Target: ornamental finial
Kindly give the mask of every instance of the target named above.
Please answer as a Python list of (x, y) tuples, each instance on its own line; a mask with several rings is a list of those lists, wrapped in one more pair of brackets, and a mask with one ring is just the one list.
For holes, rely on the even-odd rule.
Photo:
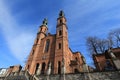
[(63, 17), (64, 16), (64, 12), (61, 10), (59, 14), (59, 17)]
[(47, 26), (48, 21), (47, 18), (44, 18), (43, 22), (44, 23), (42, 24)]

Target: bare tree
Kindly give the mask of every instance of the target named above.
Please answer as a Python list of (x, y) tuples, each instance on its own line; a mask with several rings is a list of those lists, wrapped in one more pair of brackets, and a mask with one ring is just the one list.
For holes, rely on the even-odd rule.
[(99, 54), (103, 53), (108, 49), (112, 47), (116, 47), (114, 48), (119, 47), (120, 47), (120, 28), (112, 31), (110, 31), (110, 32), (107, 39), (101, 39), (97, 37), (88, 37), (86, 40), (87, 47), (91, 54)]
[(86, 42), (87, 44), (88, 50), (89, 50), (91, 54), (97, 54), (104, 53), (106, 49), (107, 50), (109, 47), (109, 41), (105, 39), (100, 39), (96, 37), (88, 37)]
[(108, 46), (109, 48), (113, 47), (113, 43), (114, 44), (112, 39), (113, 39), (111, 35), (109, 33), (108, 38)]
[(97, 49), (99, 53), (104, 53), (109, 47), (109, 41), (105, 39), (99, 39), (97, 45), (98, 45), (97, 48), (99, 49)]
[(110, 39), (112, 43), (112, 47), (120, 47), (120, 29), (116, 29), (112, 31), (109, 33), (109, 37), (112, 39)]
[(94, 54), (92, 53), (98, 54), (97, 48), (97, 44), (98, 38), (96, 37), (88, 37), (86, 41), (86, 42), (88, 49), (90, 52), (90, 53)]

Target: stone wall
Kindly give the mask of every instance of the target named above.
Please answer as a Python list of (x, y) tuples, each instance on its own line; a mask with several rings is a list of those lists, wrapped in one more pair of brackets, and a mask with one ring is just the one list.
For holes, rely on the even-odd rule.
[[(108, 72), (97, 72), (85, 73), (71, 74), (66, 74), (65, 76), (65, 80), (115, 80), (120, 80), (120, 72), (118, 71), (110, 71)], [(64, 80), (64, 79), (61, 78), (64, 76), (60, 75), (50, 75), (49, 77), (47, 76), (39, 76), (39, 80), (47, 80), (47, 79), (50, 80)], [(48, 79), (48, 78), (49, 78), (50, 79)]]
[(91, 73), (90, 75), (92, 79), (93, 80), (120, 80), (120, 72), (116, 71), (117, 72), (99, 72)]
[(65, 74), (65, 79), (63, 75), (52, 75), (48, 76), (44, 75), (36, 76), (35, 75), (31, 76), (30, 75), (22, 74), (11, 76), (4, 77), (0, 77), (0, 80), (120, 80), (120, 71), (111, 71), (107, 72), (98, 72), (84, 73), (70, 74)]

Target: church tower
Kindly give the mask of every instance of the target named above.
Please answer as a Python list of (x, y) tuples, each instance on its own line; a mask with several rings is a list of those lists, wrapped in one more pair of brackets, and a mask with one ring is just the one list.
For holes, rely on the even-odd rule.
[(67, 22), (65, 16), (65, 15), (63, 11), (60, 11), (59, 16), (57, 20), (56, 33), (56, 42), (55, 53), (55, 57), (54, 70), (55, 68), (54, 73), (57, 74), (61, 74), (62, 65), (64, 64), (62, 64), (64, 60), (64, 63), (65, 61), (64, 66), (67, 66), (67, 62), (66, 64), (67, 60), (67, 53), (69, 52), (67, 52), (69, 48), (68, 43), (68, 34), (67, 30), (68, 30), (66, 23)]
[[(41, 40), (47, 36), (46, 32), (47, 33), (48, 27), (47, 27), (47, 19), (46, 18), (43, 21), (42, 25), (39, 27), (38, 33), (37, 33), (37, 36), (34, 42), (34, 44), (31, 51), (25, 68), (28, 69), (31, 74), (33, 74), (36, 73), (36, 70), (35, 67), (38, 68), (39, 67), (39, 64), (38, 63), (36, 63), (36, 60), (39, 54), (39, 49), (41, 45)], [(37, 67), (36, 67), (37, 66)]]

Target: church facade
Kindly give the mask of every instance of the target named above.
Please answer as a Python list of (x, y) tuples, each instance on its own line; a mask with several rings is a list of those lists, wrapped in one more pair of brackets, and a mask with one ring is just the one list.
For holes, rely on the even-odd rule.
[(50, 74), (62, 74), (63, 72), (66, 73), (71, 73), (82, 72), (83, 70), (83, 66), (82, 66), (85, 62), (84, 56), (79, 52), (71, 52), (73, 51), (69, 48), (68, 37), (68, 28), (66, 23), (67, 21), (66, 19), (63, 11), (60, 11), (59, 16), (57, 19), (56, 32), (56, 34), (53, 34), (47, 33), (48, 29), (47, 23), (47, 19), (44, 19), (43, 23), (42, 24), (39, 28), (39, 30), (36, 37), (31, 51), (28, 58), (25, 68), (26, 71), (27, 69), (30, 73), (31, 74), (46, 74), (50, 69)]

